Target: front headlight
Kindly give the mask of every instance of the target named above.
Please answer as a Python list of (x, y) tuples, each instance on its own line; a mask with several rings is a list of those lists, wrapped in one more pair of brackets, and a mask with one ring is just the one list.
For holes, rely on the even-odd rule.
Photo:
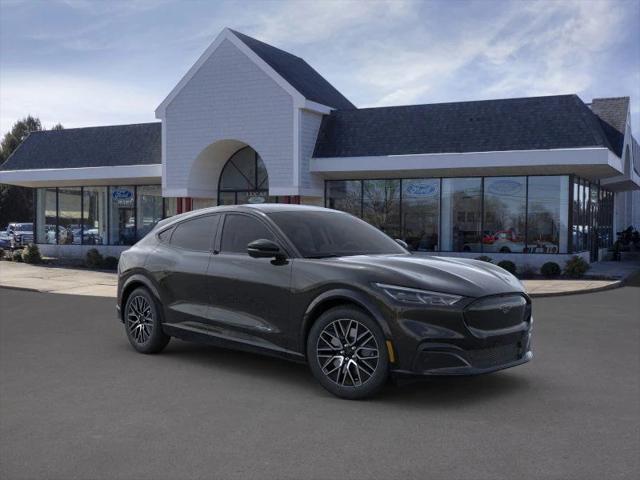
[(375, 285), (396, 301), (409, 304), (417, 304), (433, 306), (452, 306), (463, 298), (462, 296), (429, 291), (410, 288), (377, 283)]

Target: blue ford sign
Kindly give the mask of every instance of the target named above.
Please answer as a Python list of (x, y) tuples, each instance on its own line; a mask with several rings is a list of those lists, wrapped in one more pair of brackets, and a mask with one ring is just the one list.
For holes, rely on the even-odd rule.
[(134, 193), (129, 190), (125, 189), (116, 189), (112, 191), (112, 198), (116, 200), (127, 200), (132, 198)]
[(438, 188), (436, 184), (428, 183), (411, 183), (406, 189), (406, 193), (408, 196), (419, 197), (425, 197), (434, 196), (438, 194)]
[(514, 180), (509, 180), (505, 179), (501, 180), (492, 181), (489, 186), (488, 190), (492, 193), (499, 195), (513, 195), (520, 192), (522, 188), (522, 183)]

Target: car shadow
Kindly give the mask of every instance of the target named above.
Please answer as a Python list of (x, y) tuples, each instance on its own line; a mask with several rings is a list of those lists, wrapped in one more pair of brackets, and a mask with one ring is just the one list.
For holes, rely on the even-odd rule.
[[(518, 394), (520, 395), (531, 386), (528, 376), (509, 371), (485, 375), (446, 377), (429, 377), (424, 379), (395, 381), (391, 380), (376, 397), (362, 402), (385, 403), (419, 408), (432, 407), (451, 409), (465, 405), (484, 402), (495, 398)], [(162, 355), (174, 357), (203, 366), (249, 377), (269, 378), (275, 386), (279, 384), (303, 390), (308, 393), (329, 399), (335, 398), (317, 383), (306, 365), (287, 361), (282, 359), (234, 350), (199, 344), (189, 343), (174, 339)]]

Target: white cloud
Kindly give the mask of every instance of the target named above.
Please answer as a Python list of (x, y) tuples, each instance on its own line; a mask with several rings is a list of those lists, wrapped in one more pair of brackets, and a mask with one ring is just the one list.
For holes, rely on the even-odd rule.
[(154, 120), (153, 110), (162, 101), (162, 96), (135, 87), (135, 82), (121, 85), (95, 79), (68, 75), (51, 75), (44, 72), (19, 72), (3, 76), (0, 88), (0, 132), (6, 132), (18, 118), (22, 118), (29, 114), (39, 117), (45, 127), (49, 128), (60, 121), (66, 128), (110, 124), (121, 124), (145, 122)]

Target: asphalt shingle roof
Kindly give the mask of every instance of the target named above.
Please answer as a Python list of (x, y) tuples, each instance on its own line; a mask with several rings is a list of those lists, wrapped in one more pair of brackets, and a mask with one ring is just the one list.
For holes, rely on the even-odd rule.
[(497, 151), (600, 147), (612, 148), (597, 117), (577, 95), (554, 96), (523, 98), (357, 109), (334, 111), (324, 117), (315, 147), (315, 157), (338, 157)]
[(337, 109), (355, 109), (356, 107), (303, 59), (236, 31), (231, 30), (237, 37), (307, 99)]
[(33, 132), (29, 135), (0, 168), (2, 170), (20, 170), (50, 168), (68, 168), (157, 164), (161, 164), (161, 123), (156, 122), (140, 124), (107, 126)]
[(630, 97), (616, 97), (614, 98), (597, 98), (592, 100), (591, 107), (592, 111), (598, 116), (602, 124), (602, 127), (610, 142), (615, 152), (618, 156), (622, 156), (622, 151), (624, 144), (624, 137), (626, 129), (626, 123), (630, 100)]

